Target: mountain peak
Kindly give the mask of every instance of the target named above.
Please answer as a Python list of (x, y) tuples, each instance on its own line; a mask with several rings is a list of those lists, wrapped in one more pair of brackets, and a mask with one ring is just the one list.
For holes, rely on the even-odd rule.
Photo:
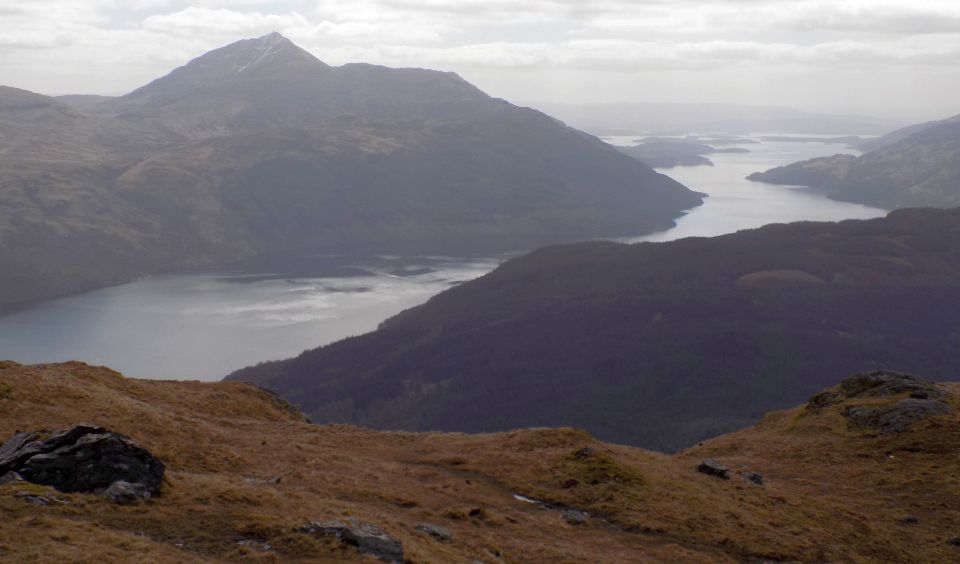
[(260, 64), (266, 64), (273, 60), (281, 57), (285, 54), (292, 54), (301, 59), (303, 54), (313, 59), (313, 56), (301, 49), (280, 33), (274, 31), (269, 34), (253, 39), (243, 40), (233, 44), (244, 50), (243, 57), (247, 61), (237, 69), (237, 74), (257, 68)]
[(236, 74), (249, 73), (257, 69), (274, 66), (304, 65), (325, 69), (329, 67), (311, 54), (298, 46), (278, 32), (274, 31), (266, 35), (256, 38), (241, 40), (210, 52), (189, 63), (214, 62), (219, 66), (226, 65), (227, 70), (233, 70)]
[(149, 100), (153, 103), (168, 104), (194, 92), (211, 87), (219, 87), (238, 81), (282, 80), (286, 77), (308, 77), (326, 72), (330, 67), (277, 31), (260, 37), (240, 40), (208, 52), (192, 60), (183, 66), (107, 106), (122, 108), (131, 100)]

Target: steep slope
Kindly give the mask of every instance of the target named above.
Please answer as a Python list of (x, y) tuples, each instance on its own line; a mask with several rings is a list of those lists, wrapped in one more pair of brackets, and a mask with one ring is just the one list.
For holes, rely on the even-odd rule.
[(242, 242), (263, 252), (279, 249), (342, 252), (475, 253), (533, 247), (558, 242), (651, 231), (670, 225), (665, 219), (699, 200), (682, 186), (638, 163), (625, 161), (615, 150), (589, 138), (566, 134), (561, 126), (532, 111), (505, 109), (511, 116), (470, 123), (424, 121), (393, 124), (350, 118), (332, 121), (317, 129), (280, 129), (207, 140), (144, 161), (122, 173), (117, 182), (118, 192), (147, 210), (162, 215), (165, 222), (211, 247)]
[(388, 429), (484, 432), (531, 426), (576, 426), (606, 440), (671, 451), (754, 422), (766, 411), (792, 405), (846, 373), (877, 367), (907, 370), (951, 380), (960, 370), (956, 353), (960, 335), (960, 210), (902, 210), (880, 220), (775, 225), (711, 239), (695, 238), (660, 244), (589, 243), (543, 249), (506, 263), (491, 274), (448, 291), (383, 323), (377, 331), (306, 352), (294, 359), (260, 365), (233, 373), (229, 378), (256, 382), (276, 391), (320, 421), (348, 422)]
[(238, 128), (295, 124), (302, 113), (309, 112), (317, 94), (315, 87), (330, 67), (275, 32), (261, 38), (242, 40), (209, 52), (164, 76), (124, 96), (105, 101), (95, 108), (98, 113), (150, 124), (196, 138), (224, 135)]
[(331, 68), (277, 33), (219, 48), (127, 95), (87, 105), (87, 114), (50, 98), (9, 88), (0, 90), (0, 202), (6, 204), (0, 212), (0, 307), (117, 282), (146, 274), (282, 251), (462, 253), (508, 251), (593, 237), (632, 235), (664, 229), (685, 210), (701, 203), (701, 196), (608, 146), (541, 113), (491, 98), (452, 73), (357, 64)]
[[(758, 427), (717, 439), (674, 457), (598, 442), (585, 433), (569, 429), (520, 430), (491, 435), (384, 433), (346, 426), (317, 426), (304, 422), (272, 396), (247, 385), (127, 380), (114, 372), (77, 363), (31, 366), (2, 363), (0, 367), (0, 436), (5, 440), (18, 429), (58, 429), (86, 420), (131, 437), (161, 459), (168, 468), (160, 496), (138, 505), (119, 506), (94, 495), (62, 493), (32, 484), (0, 484), (0, 558), (12, 561), (50, 560), (208, 562), (248, 560), (315, 561), (361, 561), (355, 548), (299, 531), (310, 522), (351, 517), (378, 525), (402, 543), (406, 560), (417, 562), (503, 561), (704, 562), (783, 561), (952, 561), (960, 549), (950, 544), (960, 524), (954, 508), (960, 500), (956, 451), (960, 446), (960, 421), (955, 410), (957, 386), (905, 382), (907, 386), (850, 390), (852, 385), (877, 380), (875, 374), (851, 379), (807, 406), (768, 416)], [(950, 405), (947, 414), (918, 419), (901, 432), (884, 434), (854, 425), (847, 414), (856, 409), (897, 405), (917, 389)], [(709, 455), (732, 469), (726, 480), (696, 472), (696, 467)], [(443, 541), (416, 528), (425, 523), (447, 529), (450, 538)], [(741, 469), (762, 473), (762, 486), (742, 479)]]
[(873, 151), (885, 148), (895, 144), (917, 134), (941, 125), (960, 122), (960, 115), (943, 120), (937, 120), (908, 126), (898, 129), (874, 139), (870, 139), (854, 144), (860, 149), (867, 152)]
[(826, 193), (835, 199), (894, 209), (905, 207), (952, 207), (960, 205), (960, 119), (953, 118), (943, 121), (915, 126), (895, 132), (868, 145), (872, 150), (861, 156), (843, 155), (813, 159), (753, 174), (748, 178), (752, 180), (775, 184), (809, 186)]
[(23, 301), (97, 287), (147, 273), (158, 264), (172, 264), (172, 240), (153, 216), (118, 196), (111, 188), (117, 176), (152, 152), (175, 141), (169, 135), (122, 122), (85, 115), (53, 99), (17, 89), (0, 87), (0, 308)]

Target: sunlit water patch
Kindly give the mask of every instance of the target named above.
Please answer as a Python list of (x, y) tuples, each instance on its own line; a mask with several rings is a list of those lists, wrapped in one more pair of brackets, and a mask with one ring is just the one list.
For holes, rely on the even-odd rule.
[(27, 363), (78, 360), (107, 365), (135, 377), (215, 380), (238, 368), (262, 361), (290, 357), (310, 348), (375, 329), (380, 322), (456, 284), (475, 278), (494, 268), (502, 259), (490, 258), (467, 260), (416, 258), (409, 259), (375, 257), (354, 261), (355, 273), (349, 276), (290, 277), (278, 274), (237, 274), (213, 272), (164, 275), (47, 302), (0, 318), (0, 357)]

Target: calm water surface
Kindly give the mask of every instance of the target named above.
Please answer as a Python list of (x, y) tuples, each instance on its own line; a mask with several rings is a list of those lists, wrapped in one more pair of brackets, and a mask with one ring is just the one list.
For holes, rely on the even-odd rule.
[[(43, 303), (0, 317), (0, 358), (29, 363), (77, 360), (107, 365), (134, 377), (215, 380), (235, 369), (262, 361), (289, 357), (309, 348), (373, 330), (381, 321), (457, 283), (475, 278), (494, 268), (504, 258), (394, 257), (316, 257), (299, 258), (287, 268), (281, 260), (269, 265), (250, 265), (239, 271), (208, 271), (165, 275)], [(767, 143), (744, 145), (752, 153), (711, 155), (715, 167), (682, 167), (662, 171), (693, 189), (710, 194), (705, 203), (679, 220), (677, 228), (628, 241), (662, 241), (691, 236), (712, 236), (776, 222), (880, 217), (883, 210), (829, 200), (803, 189), (772, 186), (745, 181), (747, 174), (803, 159), (844, 152), (843, 146), (818, 143)], [(635, 137), (607, 139), (612, 143), (629, 144)]]

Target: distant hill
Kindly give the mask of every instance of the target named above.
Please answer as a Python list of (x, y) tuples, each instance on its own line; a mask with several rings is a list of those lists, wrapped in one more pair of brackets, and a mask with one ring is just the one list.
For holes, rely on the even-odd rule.
[(177, 140), (177, 136), (110, 119), (87, 115), (51, 98), (12, 88), (0, 87), (0, 210), (0, 307), (87, 289), (143, 275), (163, 265), (184, 264), (198, 255), (179, 251), (174, 234), (167, 232), (154, 214), (117, 194), (115, 181), (127, 168)]
[(902, 210), (878, 220), (774, 225), (720, 237), (627, 245), (601, 242), (546, 248), (506, 263), (491, 274), (448, 291), (383, 323), (377, 331), (306, 352), (295, 358), (244, 369), (228, 377), (267, 386), (303, 408), (315, 421), (352, 423), (386, 429), (486, 432), (520, 427), (569, 425), (584, 428), (604, 440), (670, 451), (755, 422), (764, 412), (794, 404), (848, 372), (877, 368), (913, 371), (946, 380), (960, 375), (960, 210)]
[(679, 166), (713, 166), (713, 162), (705, 155), (724, 153), (749, 153), (748, 149), (736, 147), (718, 148), (703, 143), (681, 139), (660, 139), (652, 138), (631, 146), (617, 147), (620, 151), (652, 167), (663, 168), (671, 168)]
[(104, 102), (113, 99), (109, 96), (93, 95), (62, 95), (54, 97), (57, 101), (81, 111), (88, 112), (92, 111)]
[(360, 64), (330, 67), (277, 33), (219, 48), (124, 96), (114, 98), (66, 97), (58, 100), (11, 88), (0, 88), (0, 244), (0, 307), (105, 285), (156, 272), (276, 252), (369, 252), (468, 253), (521, 250), (551, 243), (651, 232), (669, 227), (682, 212), (701, 203), (701, 196), (594, 138), (541, 113), (492, 98), (454, 74), (420, 69), (396, 69)]
[[(272, 395), (248, 385), (127, 379), (109, 369), (73, 363), (26, 366), (0, 361), (0, 443), (18, 432), (62, 429), (87, 421), (132, 438), (167, 466), (159, 495), (136, 505), (118, 505), (92, 493), (66, 493), (41, 484), (5, 479), (0, 485), (0, 537), (5, 561), (132, 561), (156, 563), (266, 561), (295, 562), (377, 562), (375, 556), (358, 554), (357, 543), (370, 551), (392, 547), (403, 554), (383, 562), (760, 562), (955, 562), (957, 517), (949, 508), (960, 505), (960, 419), (955, 408), (960, 392), (956, 384), (934, 384), (891, 373), (852, 376), (800, 406), (766, 416), (756, 427), (718, 438), (673, 457), (603, 442), (575, 429), (522, 429), (496, 434), (387, 433), (344, 425), (312, 425)], [(378, 526), (378, 536), (338, 538), (318, 524), (336, 520)], [(720, 476), (697, 471), (707, 459)], [(61, 462), (57, 473), (69, 475), (70, 466)], [(100, 460), (76, 461), (88, 468)]]
[(855, 202), (890, 209), (909, 207), (952, 207), (960, 205), (960, 115), (940, 122), (925, 123), (900, 130), (860, 145), (869, 151), (862, 156), (838, 155), (808, 160), (753, 174), (748, 178), (755, 181), (784, 185), (808, 186), (827, 194), (834, 199)]
[(944, 124), (956, 123), (960, 123), (960, 115), (943, 120), (933, 121), (907, 126), (873, 139), (863, 140), (856, 144), (859, 149), (869, 152), (888, 147), (906, 139), (914, 135)]

